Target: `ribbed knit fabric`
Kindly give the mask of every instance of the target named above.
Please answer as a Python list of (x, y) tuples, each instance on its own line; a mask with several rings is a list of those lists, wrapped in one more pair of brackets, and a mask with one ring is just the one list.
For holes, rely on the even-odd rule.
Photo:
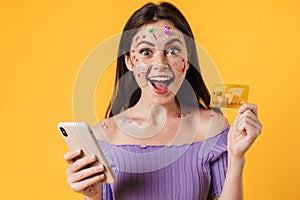
[(180, 146), (150, 146), (142, 147), (138, 145), (115, 145), (99, 141), (99, 143), (113, 169), (116, 176), (117, 180), (114, 184), (103, 184), (103, 200), (117, 199), (126, 200), (203, 200), (207, 200), (208, 196), (217, 195), (221, 193), (227, 169), (227, 136), (229, 128), (225, 128), (222, 132), (215, 136), (206, 140)]

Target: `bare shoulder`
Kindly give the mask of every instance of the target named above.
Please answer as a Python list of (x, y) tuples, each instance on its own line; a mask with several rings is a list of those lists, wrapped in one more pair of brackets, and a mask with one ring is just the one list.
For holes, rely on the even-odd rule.
[(109, 142), (110, 140), (110, 136), (111, 138), (116, 131), (116, 126), (113, 118), (106, 118), (97, 123), (92, 127), (92, 130), (97, 140), (102, 140), (100, 141)]
[(227, 128), (229, 124), (227, 119), (223, 115), (212, 110), (207, 110), (201, 109), (199, 110), (200, 114), (199, 123), (200, 124), (202, 128), (201, 133), (206, 135), (205, 136), (204, 139), (215, 136), (216, 135), (226, 128)]

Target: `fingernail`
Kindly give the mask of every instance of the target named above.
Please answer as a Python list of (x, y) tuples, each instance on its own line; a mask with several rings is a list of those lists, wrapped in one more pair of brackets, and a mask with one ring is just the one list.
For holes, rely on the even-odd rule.
[(243, 106), (239, 108), (238, 112), (241, 113), (243, 109)]
[(98, 158), (94, 155), (92, 155), (91, 158), (91, 160), (96, 160)]
[(99, 165), (99, 167), (97, 167), (101, 170), (104, 170), (104, 166), (103, 165)]
[(239, 112), (241, 112), (246, 106), (245, 102), (239, 109)]
[(74, 152), (78, 154), (79, 153), (81, 153), (81, 149), (79, 149)]
[(102, 174), (99, 176), (101, 179), (105, 178), (105, 176), (106, 175)]

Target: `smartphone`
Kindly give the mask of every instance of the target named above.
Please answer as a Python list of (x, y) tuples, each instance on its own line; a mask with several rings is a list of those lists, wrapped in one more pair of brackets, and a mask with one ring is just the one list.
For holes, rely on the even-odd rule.
[(106, 178), (105, 178), (104, 182), (109, 183), (114, 183), (116, 180), (114, 173), (112, 171), (111, 167), (107, 161), (91, 129), (87, 123), (83, 122), (59, 122), (57, 126), (62, 136), (70, 150), (76, 150), (80, 149), (82, 150), (84, 155), (90, 156), (94, 155), (97, 157), (98, 161), (94, 165), (100, 164), (98, 162), (100, 162), (105, 168), (104, 173)]

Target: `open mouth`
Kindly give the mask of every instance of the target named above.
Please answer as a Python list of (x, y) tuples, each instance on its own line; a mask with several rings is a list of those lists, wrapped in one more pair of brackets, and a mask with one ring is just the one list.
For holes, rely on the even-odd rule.
[(150, 77), (149, 76), (148, 81), (152, 86), (155, 92), (159, 94), (163, 94), (167, 92), (168, 90), (168, 86), (173, 82), (173, 78), (172, 77), (158, 76), (156, 77)]

